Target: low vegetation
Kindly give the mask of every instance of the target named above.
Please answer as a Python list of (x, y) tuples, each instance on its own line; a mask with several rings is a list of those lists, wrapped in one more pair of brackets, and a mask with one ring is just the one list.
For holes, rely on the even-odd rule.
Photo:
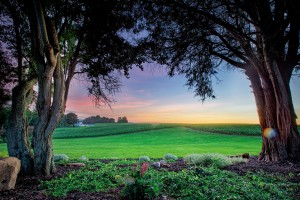
[[(217, 168), (215, 163), (205, 168), (203, 165), (190, 164), (186, 169), (176, 172), (165, 170), (157, 170), (149, 165), (143, 164), (138, 165), (136, 160), (118, 160), (105, 164), (100, 161), (89, 162), (86, 166), (77, 171), (71, 172), (62, 177), (47, 181), (42, 182), (42, 186), (49, 196), (60, 197), (65, 197), (70, 191), (93, 192), (98, 192), (105, 191), (116, 188), (122, 188), (121, 195), (127, 199), (152, 199), (156, 198), (193, 199), (287, 199), (293, 199), (296, 190), (299, 184), (289, 182), (283, 177), (276, 177), (263, 173), (259, 173), (255, 174), (250, 172), (243, 176)], [(216, 162), (217, 158), (212, 161)]]
[(185, 157), (184, 159), (187, 163), (191, 164), (202, 165), (207, 167), (210, 166), (221, 169), (227, 166), (239, 163), (246, 163), (248, 159), (244, 159), (240, 157), (235, 157), (231, 158), (220, 154), (206, 153), (208, 154), (192, 154)]
[(140, 156), (139, 159), (140, 164), (141, 163), (145, 162), (149, 162), (150, 160), (151, 159), (147, 156)]
[(56, 162), (66, 162), (70, 159), (69, 158), (66, 154), (55, 154), (53, 159), (55, 163)]
[(168, 153), (164, 155), (163, 159), (166, 161), (175, 161), (179, 158), (177, 156), (169, 153)]

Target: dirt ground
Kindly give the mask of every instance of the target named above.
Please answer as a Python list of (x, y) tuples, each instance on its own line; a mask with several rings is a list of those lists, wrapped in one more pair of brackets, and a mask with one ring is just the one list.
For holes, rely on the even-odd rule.
[[(46, 199), (51, 200), (55, 200), (58, 198), (47, 197), (39, 187), (39, 179), (48, 180), (58, 176), (61, 176), (71, 170), (74, 170), (80, 167), (76, 166), (57, 166), (57, 173), (52, 175), (48, 177), (38, 176), (19, 176), (17, 180), (16, 188), (13, 190), (0, 192), (0, 199), (11, 200), (39, 200)], [(248, 171), (258, 172), (263, 171), (275, 175), (287, 175), (290, 173), (297, 175), (287, 181), (299, 183), (300, 181), (300, 162), (289, 163), (278, 163), (270, 165), (269, 163), (260, 162), (254, 157), (250, 157), (249, 162), (245, 164), (240, 164), (232, 166), (227, 167), (223, 170), (231, 171), (243, 175)], [(106, 192), (97, 193), (95, 192), (91, 193), (75, 192), (71, 193), (65, 198), (63, 198), (67, 200), (72, 199), (80, 200), (97, 199), (97, 200), (104, 199), (120, 199), (120, 192), (123, 188), (119, 188), (110, 190)], [(179, 171), (187, 167), (182, 158), (175, 163), (171, 163), (167, 168), (171, 171)], [(299, 189), (298, 195), (300, 200), (300, 187)]]

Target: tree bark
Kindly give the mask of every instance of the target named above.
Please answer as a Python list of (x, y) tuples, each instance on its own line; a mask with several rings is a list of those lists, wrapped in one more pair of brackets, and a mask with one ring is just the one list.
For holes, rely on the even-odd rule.
[[(65, 102), (64, 98), (65, 88), (63, 73), (60, 60), (60, 56), (58, 53), (56, 65), (53, 74), (47, 74), (47, 77), (44, 76), (44, 79), (39, 79), (39, 93), (37, 101), (37, 110), (39, 115), (39, 119), (37, 124), (34, 129), (33, 136), (34, 160), (34, 170), (35, 174), (40, 174), (49, 175), (55, 171), (55, 167), (53, 161), (52, 136), (55, 128), (63, 115), (65, 108)], [(52, 76), (54, 82), (52, 103), (51, 101), (52, 89)]]
[(12, 92), (12, 104), (10, 117), (8, 126), (6, 131), (7, 135), (7, 144), (9, 156), (16, 157), (21, 160), (21, 173), (26, 174), (32, 174), (33, 170), (33, 157), (30, 145), (28, 129), (28, 124), (26, 114), (26, 110), (31, 102), (33, 97), (33, 87), (36, 82), (36, 78), (32, 80), (25, 83), (21, 83), (14, 88)]
[(53, 160), (52, 137), (55, 128), (64, 113), (65, 107), (65, 99), (64, 95), (65, 91), (65, 87), (63, 70), (61, 64), (60, 49), (56, 30), (54, 22), (44, 16), (44, 10), (39, 0), (34, 0), (33, 3), (35, 14), (34, 20), (36, 20), (37, 28), (35, 52), (36, 52), (35, 59), (38, 70), (38, 86), (39, 88), (36, 107), (39, 116), (39, 120), (34, 128), (32, 144), (34, 151), (34, 173), (37, 174), (49, 175), (55, 171), (55, 166)]
[[(297, 128), (295, 111), (294, 110), (291, 95), (282, 95), (285, 94), (289, 94), (288, 87), (284, 84), (279, 84), (284, 82), (284, 77), (279, 73), (275, 73), (270, 70), (264, 71), (265, 72), (258, 70), (253, 67), (246, 70), (246, 74), (249, 78), (253, 91), (256, 103), (262, 134), (262, 148), (259, 156), (259, 160), (275, 162), (288, 160), (299, 159), (300, 157), (300, 136)], [(270, 128), (275, 132), (271, 137), (267, 137), (264, 132), (268, 128)], [(271, 67), (276, 69), (276, 61), (268, 61), (264, 63), (275, 65)]]

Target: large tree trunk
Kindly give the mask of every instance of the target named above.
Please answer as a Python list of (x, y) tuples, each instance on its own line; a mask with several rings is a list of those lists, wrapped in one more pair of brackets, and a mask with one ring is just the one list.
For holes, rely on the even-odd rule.
[(64, 95), (65, 91), (65, 87), (63, 70), (61, 64), (60, 49), (56, 30), (54, 22), (49, 19), (45, 20), (44, 12), (40, 0), (34, 0), (33, 4), (35, 12), (35, 17), (37, 24), (37, 30), (36, 39), (37, 45), (35, 46), (36, 50), (35, 59), (38, 69), (38, 86), (39, 88), (37, 102), (37, 111), (39, 116), (39, 120), (34, 128), (32, 145), (34, 150), (34, 174), (40, 174), (49, 175), (55, 171), (55, 168), (53, 160), (52, 137), (54, 130), (62, 116), (65, 109), (65, 99)]
[[(60, 56), (58, 53), (57, 60), (54, 72), (46, 75), (43, 79), (39, 79), (39, 92), (37, 102), (37, 109), (39, 116), (39, 120), (34, 129), (33, 134), (34, 161), (34, 170), (35, 174), (40, 174), (49, 175), (55, 171), (55, 167), (53, 161), (52, 137), (54, 130), (64, 113), (65, 107), (65, 97), (64, 99), (65, 87), (63, 73), (60, 61)], [(52, 94), (52, 76), (54, 81), (53, 92), (53, 98), (51, 98)]]
[(272, 70), (264, 71), (257, 70), (253, 67), (246, 70), (246, 74), (251, 82), (257, 107), (257, 110), (260, 122), (262, 133), (262, 149), (258, 159), (265, 161), (270, 161), (274, 162), (300, 158), (300, 136), (297, 128), (295, 111), (294, 110), (291, 96), (289, 92), (289, 84), (284, 84), (284, 77), (278, 72), (280, 71), (274, 72), (278, 67), (275, 61), (267, 61), (266, 64), (268, 65), (272, 64), (274, 66), (267, 66), (273, 68)]
[(33, 86), (37, 81), (34, 79), (25, 83), (21, 83), (14, 88), (12, 92), (12, 104), (10, 117), (8, 126), (6, 131), (7, 135), (7, 143), (9, 156), (16, 157), (21, 160), (21, 173), (26, 174), (31, 174), (33, 167), (33, 157), (30, 146), (28, 128), (28, 124), (26, 114), (26, 110), (33, 97)]

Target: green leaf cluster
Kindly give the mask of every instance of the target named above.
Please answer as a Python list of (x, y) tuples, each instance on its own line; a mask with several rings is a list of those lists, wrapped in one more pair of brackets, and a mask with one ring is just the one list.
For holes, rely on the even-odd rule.
[(189, 199), (269, 199), (293, 199), (300, 185), (299, 183), (292, 183), (287, 181), (284, 177), (271, 175), (264, 173), (248, 173), (244, 176), (239, 175), (225, 170), (221, 170), (215, 167), (205, 167), (198, 165), (190, 165), (188, 168), (178, 172), (172, 172), (165, 170), (158, 171), (151, 168), (142, 176), (130, 182), (126, 181), (128, 177), (132, 174), (133, 170), (132, 166), (136, 165), (136, 161), (118, 160), (105, 164), (99, 161), (91, 161), (84, 167), (77, 171), (73, 171), (60, 178), (55, 179), (48, 181), (43, 181), (41, 185), (49, 196), (62, 197), (73, 191), (90, 192), (100, 192), (126, 185), (121, 194), (128, 199), (152, 199), (156, 198)]

